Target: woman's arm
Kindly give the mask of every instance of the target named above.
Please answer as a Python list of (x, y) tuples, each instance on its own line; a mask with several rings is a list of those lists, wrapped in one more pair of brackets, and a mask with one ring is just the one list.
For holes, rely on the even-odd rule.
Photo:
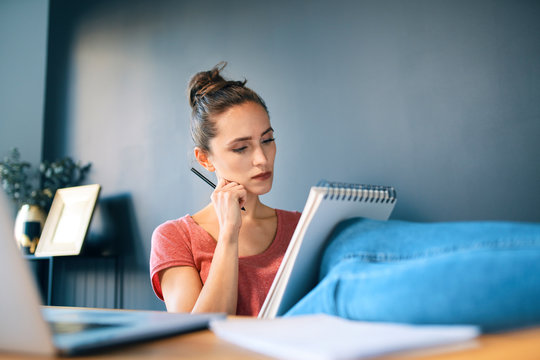
[(194, 268), (189, 266), (176, 266), (164, 270), (159, 273), (162, 293), (166, 306), (168, 312), (191, 312), (202, 288), (202, 285), (198, 271)]
[(236, 314), (238, 290), (238, 238), (242, 220), (240, 210), (245, 201), (246, 191), (241, 185), (220, 178), (218, 184), (211, 197), (219, 223), (220, 229), (216, 247), (207, 278), (203, 287), (198, 273), (195, 269), (188, 267), (174, 267), (163, 271), (160, 280), (163, 295), (168, 311), (190, 312), (225, 312), (232, 315)]
[(225, 312), (232, 315), (236, 314), (238, 279), (238, 256), (237, 235), (233, 234), (220, 233), (219, 238), (206, 282), (203, 287), (198, 271), (194, 268), (187, 266), (173, 267), (160, 272), (160, 280), (163, 295), (168, 312)]

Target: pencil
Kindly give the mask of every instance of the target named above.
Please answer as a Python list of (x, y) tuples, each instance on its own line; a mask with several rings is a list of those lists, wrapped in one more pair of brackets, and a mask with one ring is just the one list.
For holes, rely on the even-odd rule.
[[(215, 189), (216, 187), (217, 186), (202, 174), (194, 168), (192, 166), (191, 171), (199, 177), (213, 188)], [(242, 209), (243, 211), (247, 211), (246, 210), (243, 206)]]
[(202, 174), (196, 170), (196, 169), (192, 167), (191, 170), (194, 173), (198, 176), (204, 181), (210, 185), (211, 187), (215, 189), (216, 187), (217, 186), (213, 183)]

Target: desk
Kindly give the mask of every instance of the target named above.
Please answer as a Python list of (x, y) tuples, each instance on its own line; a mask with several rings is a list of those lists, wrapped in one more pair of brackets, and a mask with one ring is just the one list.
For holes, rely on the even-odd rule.
[[(218, 360), (242, 360), (246, 359), (263, 360), (272, 359), (228, 343), (218, 338), (210, 330), (205, 330), (187, 334), (139, 344), (126, 346), (91, 356), (73, 358), (77, 360), (120, 359), (156, 359), (179, 360), (183, 359)], [(434, 350), (424, 350), (376, 358), (380, 360), (418, 359), (427, 360), (479, 360), (516, 359), (525, 360), (540, 359), (540, 327), (498, 334), (483, 335), (476, 340), (477, 345), (473, 348), (467, 348), (459, 350), (434, 353)], [(53, 359), (51, 357), (26, 356), (0, 353), (0, 360), (9, 359), (26, 359), (30, 360)]]

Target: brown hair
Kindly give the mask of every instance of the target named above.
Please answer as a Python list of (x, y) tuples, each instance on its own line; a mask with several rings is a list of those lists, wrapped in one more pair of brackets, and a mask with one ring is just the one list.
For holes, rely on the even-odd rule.
[(191, 135), (195, 145), (205, 151), (210, 152), (210, 140), (215, 137), (217, 132), (215, 124), (212, 118), (224, 112), (233, 106), (240, 105), (250, 101), (260, 105), (268, 112), (266, 105), (262, 98), (252, 90), (245, 86), (247, 80), (239, 81), (225, 80), (220, 73), (226, 65), (226, 62), (221, 62), (208, 71), (203, 71), (194, 75), (189, 82), (187, 91), (192, 112), (190, 125)]

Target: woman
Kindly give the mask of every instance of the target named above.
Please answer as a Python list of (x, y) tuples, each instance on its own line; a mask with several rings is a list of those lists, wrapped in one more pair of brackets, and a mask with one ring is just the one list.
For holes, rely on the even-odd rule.
[[(354, 218), (337, 225), (322, 259), (320, 283), (290, 310), (287, 315), (326, 313), (356, 320), (403, 322), (421, 324), (477, 324), (486, 332), (540, 323), (540, 307), (537, 300), (540, 296), (540, 225), (536, 223), (484, 222), (438, 223), (412, 223), (401, 221), (380, 221)], [(218, 312), (245, 315), (257, 315), (263, 303), (299, 219), (300, 213), (273, 209), (260, 203), (259, 196), (271, 190), (276, 147), (267, 110), (263, 100), (242, 82), (223, 80), (220, 66), (209, 71), (196, 74), (189, 83), (189, 98), (193, 110), (191, 128), (195, 144), (194, 153), (200, 164), (217, 175), (218, 184), (211, 197), (211, 203), (199, 212), (160, 225), (153, 234), (151, 261), (152, 284), (157, 295), (164, 300), (169, 311)]]
[(259, 196), (269, 192), (272, 186), (276, 144), (266, 105), (260, 96), (245, 86), (246, 81), (227, 81), (220, 74), (225, 64), (219, 65), (210, 70), (197, 73), (190, 81), (188, 87), (189, 101), (192, 108), (191, 131), (195, 145), (194, 154), (198, 162), (209, 171), (216, 173), (218, 183), (207, 206), (193, 215), (186, 215), (180, 219), (168, 221), (158, 227), (153, 234), (150, 264), (152, 285), (157, 296), (165, 302), (168, 312), (224, 312), (231, 314), (256, 316), (261, 308), (300, 217), (300, 213), (271, 208), (261, 203)]

